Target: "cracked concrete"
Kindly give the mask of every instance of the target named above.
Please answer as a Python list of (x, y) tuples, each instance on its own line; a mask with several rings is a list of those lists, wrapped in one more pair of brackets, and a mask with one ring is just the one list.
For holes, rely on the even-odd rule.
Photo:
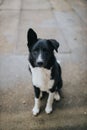
[[(69, 0), (35, 0), (29, 1), (31, 0), (0, 0), (0, 130), (60, 130), (87, 130), (87, 0), (74, 0), (73, 1)], [(47, 96), (42, 101), (40, 114), (36, 118), (32, 114), (32, 110), (34, 103), (34, 94), (31, 80), (31, 76), (28, 70), (28, 53), (26, 36), (28, 28), (31, 27), (37, 31), (39, 37), (46, 38), (54, 38), (58, 40), (60, 44), (59, 53), (55, 54), (57, 58), (61, 62), (62, 70), (63, 82), (64, 82), (62, 91), (64, 96), (60, 102), (54, 102), (53, 107), (54, 111), (49, 115), (46, 114), (44, 110), (46, 104)]]

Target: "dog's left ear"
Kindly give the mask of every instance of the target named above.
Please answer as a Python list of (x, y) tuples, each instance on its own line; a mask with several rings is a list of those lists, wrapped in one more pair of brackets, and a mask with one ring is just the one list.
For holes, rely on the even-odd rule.
[(48, 40), (49, 44), (54, 51), (55, 49), (57, 53), (58, 51), (59, 46), (59, 42), (57, 42), (57, 41), (53, 39), (50, 39)]
[(28, 30), (27, 37), (27, 41), (28, 41), (27, 45), (29, 49), (30, 51), (33, 45), (34, 45), (37, 40), (37, 35), (35, 31), (31, 28)]

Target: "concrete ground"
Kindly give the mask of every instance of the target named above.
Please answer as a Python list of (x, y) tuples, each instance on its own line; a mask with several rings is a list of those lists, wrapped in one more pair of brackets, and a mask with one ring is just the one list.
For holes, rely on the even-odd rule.
[[(0, 130), (87, 130), (87, 0), (0, 0)], [(63, 81), (64, 82), (62, 91), (64, 98), (62, 98), (60, 102), (54, 102), (53, 107), (54, 110), (52, 114), (48, 115), (44, 111), (46, 103), (47, 97), (44, 99), (42, 101), (40, 114), (36, 117), (33, 116), (31, 112), (34, 104), (34, 94), (30, 74), (28, 70), (28, 63), (27, 59), (28, 57), (27, 42), (26, 37), (28, 28), (31, 27), (37, 31), (39, 37), (46, 38), (54, 38), (58, 40), (60, 44), (59, 52), (60, 53), (56, 54), (57, 59), (61, 61)]]

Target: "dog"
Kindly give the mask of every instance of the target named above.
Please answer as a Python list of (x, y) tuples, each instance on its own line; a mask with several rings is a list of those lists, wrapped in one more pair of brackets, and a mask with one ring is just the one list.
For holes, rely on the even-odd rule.
[(29, 59), (28, 57), (29, 64), (29, 68), (32, 75), (32, 83), (34, 88), (35, 96), (35, 104), (32, 111), (35, 116), (40, 113), (40, 98), (42, 94), (42, 92), (47, 92), (49, 94), (45, 110), (47, 114), (51, 113), (53, 109), (52, 106), (54, 99), (58, 101), (60, 100), (60, 95), (59, 93), (62, 87), (63, 82), (62, 81), (62, 74), (60, 64), (58, 63), (54, 54), (54, 49), (57, 53), (58, 52), (59, 44), (56, 40), (52, 39), (42, 39), (38, 38), (36, 32), (31, 28), (30, 28), (27, 33), (27, 39), (28, 43), (27, 44), (29, 52)]

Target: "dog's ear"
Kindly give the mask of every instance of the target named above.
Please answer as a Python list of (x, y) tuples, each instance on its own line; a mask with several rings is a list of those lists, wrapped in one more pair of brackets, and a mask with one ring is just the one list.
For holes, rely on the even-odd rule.
[(37, 36), (36, 32), (32, 29), (31, 28), (28, 30), (27, 37), (27, 41), (28, 41), (27, 45), (29, 49), (30, 51), (30, 49), (34, 44), (37, 40)]
[(52, 49), (52, 50), (56, 50), (57, 53), (58, 51), (59, 46), (59, 42), (57, 42), (57, 41), (53, 39), (49, 39), (48, 41), (50, 46)]

